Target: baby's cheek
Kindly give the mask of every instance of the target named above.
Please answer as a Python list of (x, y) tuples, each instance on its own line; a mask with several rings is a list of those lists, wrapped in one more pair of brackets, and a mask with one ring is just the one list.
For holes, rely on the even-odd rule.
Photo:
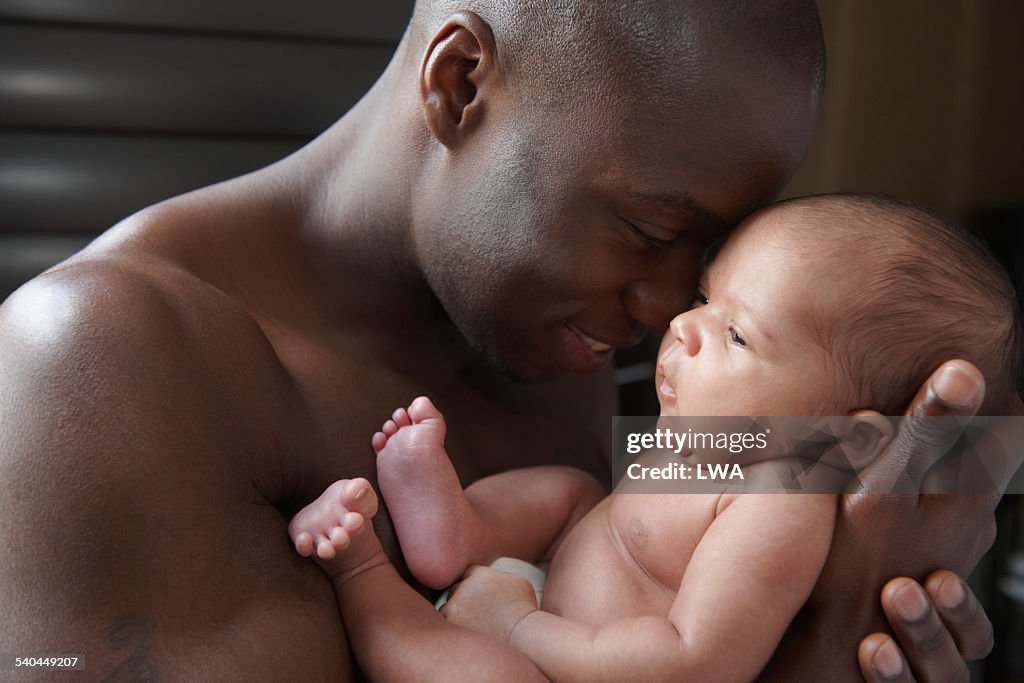
[(659, 346), (658, 361), (662, 361), (666, 352), (675, 339), (675, 338), (670, 327), (663, 336)]

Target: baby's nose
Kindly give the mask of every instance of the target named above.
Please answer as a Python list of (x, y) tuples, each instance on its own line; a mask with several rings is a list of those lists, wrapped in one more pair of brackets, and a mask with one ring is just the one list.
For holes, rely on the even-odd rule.
[(696, 310), (691, 310), (678, 315), (674, 318), (670, 324), (670, 333), (675, 337), (676, 341), (682, 345), (687, 355), (694, 356), (699, 352), (701, 346), (699, 329), (695, 317)]

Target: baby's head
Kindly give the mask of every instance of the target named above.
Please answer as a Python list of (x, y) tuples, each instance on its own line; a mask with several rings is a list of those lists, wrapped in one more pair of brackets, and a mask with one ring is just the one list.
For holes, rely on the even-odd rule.
[(997, 414), (1008, 405), (1017, 385), (1022, 353), (1022, 339), (1015, 292), (1004, 271), (982, 244), (967, 231), (922, 208), (891, 198), (872, 195), (824, 195), (784, 201), (755, 213), (728, 239), (704, 275), (696, 305), (675, 319), (661, 346), (656, 382), (663, 415), (844, 415), (871, 410), (886, 415), (901, 415), (921, 385), (946, 359), (961, 358), (976, 364), (988, 383), (981, 414)]

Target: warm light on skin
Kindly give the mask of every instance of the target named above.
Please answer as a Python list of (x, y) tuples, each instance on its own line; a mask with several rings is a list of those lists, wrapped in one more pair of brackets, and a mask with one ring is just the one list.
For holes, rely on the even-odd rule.
[(51, 282), (46, 286), (28, 286), (19, 291), (17, 295), (20, 300), (18, 316), (11, 316), (9, 324), (15, 327), (13, 336), (27, 341), (34, 345), (46, 346), (56, 341), (66, 332), (65, 326), (71, 323), (74, 313), (72, 299), (60, 290), (60, 286)]

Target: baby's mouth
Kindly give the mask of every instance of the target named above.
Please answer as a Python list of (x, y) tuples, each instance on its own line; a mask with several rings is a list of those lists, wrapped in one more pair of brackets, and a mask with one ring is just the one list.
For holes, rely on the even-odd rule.
[(676, 393), (672, 385), (667, 378), (666, 374), (663, 367), (659, 366), (657, 370), (657, 387), (660, 394), (668, 398), (676, 398)]

